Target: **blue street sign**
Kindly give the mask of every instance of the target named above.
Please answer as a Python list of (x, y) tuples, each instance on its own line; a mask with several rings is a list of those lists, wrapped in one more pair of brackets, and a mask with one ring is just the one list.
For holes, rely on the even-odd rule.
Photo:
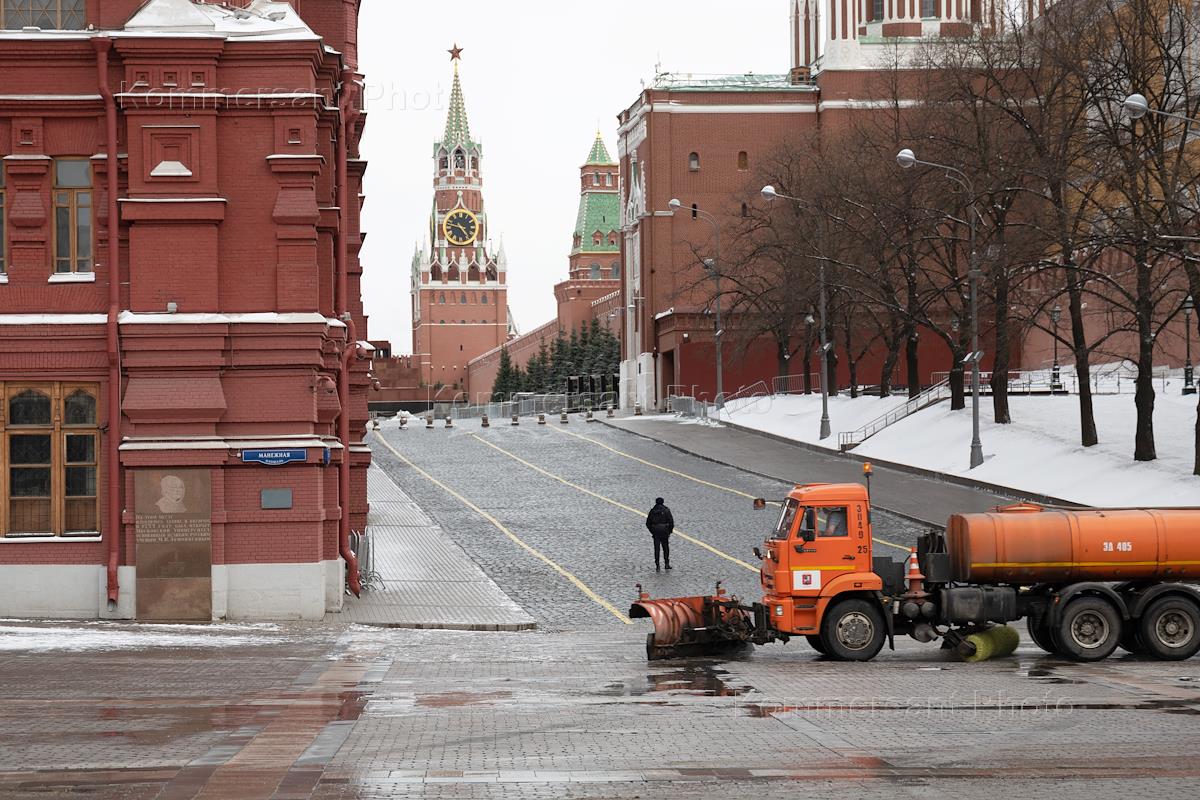
[(305, 462), (307, 458), (306, 449), (284, 449), (280, 450), (241, 450), (241, 460), (246, 463), (256, 463), (273, 466), (282, 465), (293, 462)]

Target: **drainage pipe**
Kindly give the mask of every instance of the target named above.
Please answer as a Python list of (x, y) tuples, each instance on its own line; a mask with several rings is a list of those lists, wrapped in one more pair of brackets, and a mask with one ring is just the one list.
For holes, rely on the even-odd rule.
[(110, 612), (116, 610), (119, 596), (118, 569), (122, 520), (121, 497), (121, 477), (119, 447), (121, 435), (121, 376), (119, 342), (120, 274), (119, 206), (118, 201), (119, 181), (118, 118), (115, 98), (109, 85), (108, 66), (112, 40), (108, 37), (97, 37), (92, 40), (97, 58), (98, 89), (104, 103), (106, 128), (107, 210), (109, 305), (107, 319), (107, 359), (109, 368), (107, 406), (107, 499), (106, 503), (107, 563), (107, 605)]

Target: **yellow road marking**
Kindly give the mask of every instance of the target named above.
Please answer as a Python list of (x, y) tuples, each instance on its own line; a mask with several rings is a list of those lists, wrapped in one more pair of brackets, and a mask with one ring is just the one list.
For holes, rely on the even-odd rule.
[[(559, 482), (569, 487), (641, 517), (646, 516), (643, 512), (569, 481), (546, 470), (484, 439), (476, 434), (470, 434), (477, 440), (531, 469), (543, 475)], [(673, 532), (685, 540), (705, 549), (723, 558), (739, 565), (753, 572), (758, 573), (759, 569), (704, 542), (677, 529)]]
[(627, 616), (605, 599), (599, 595), (572, 573), (525, 542), (491, 514), (485, 511), (466, 498), (419, 467), (395, 448), (381, 435), (376, 435), (382, 445), (408, 466), (492, 524), (516, 544), (547, 565), (571, 582), (585, 595), (626, 624), (634, 624)]
[[(697, 483), (744, 497), (754, 499), (754, 495), (726, 486), (704, 480), (688, 474), (662, 466), (612, 447), (595, 439), (565, 430), (559, 427), (551, 427), (553, 431), (592, 443), (613, 453), (642, 464), (659, 470)], [(873, 536), (873, 541), (902, 551), (906, 553), (910, 552), (911, 548), (890, 542)], [(776, 501), (771, 505), (780, 505)]]
[[(697, 483), (748, 498), (755, 499), (755, 495), (698, 478), (657, 464), (628, 453), (619, 450), (597, 440), (556, 427), (550, 429), (562, 434), (572, 436), (578, 439), (592, 443), (618, 455), (659, 470)], [(773, 505), (780, 505), (776, 501)]]

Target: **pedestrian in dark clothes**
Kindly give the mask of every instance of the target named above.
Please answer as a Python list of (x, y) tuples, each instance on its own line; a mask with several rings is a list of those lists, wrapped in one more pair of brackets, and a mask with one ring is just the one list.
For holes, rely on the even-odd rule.
[[(655, 504), (647, 515), (646, 526), (652, 536), (654, 545), (654, 556), (656, 571), (661, 571), (661, 564), (665, 561), (665, 569), (671, 570), (669, 546), (669, 539), (674, 527), (674, 521), (670, 509), (665, 506), (663, 498), (659, 497), (655, 499)], [(660, 562), (660, 551), (662, 560)]]

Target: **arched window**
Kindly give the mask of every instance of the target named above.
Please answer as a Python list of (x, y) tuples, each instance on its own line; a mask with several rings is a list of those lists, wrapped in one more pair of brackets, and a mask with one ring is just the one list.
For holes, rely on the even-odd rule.
[(70, 394), (64, 401), (64, 425), (94, 425), (96, 421), (96, 401), (93, 395), (83, 390), (79, 389)]
[(468, 281), (472, 283), (478, 283), (480, 279), (480, 272), (478, 266), (473, 264), (468, 271)]
[(465, 155), (462, 150), (456, 149), (454, 153), (454, 165), (456, 169), (465, 169), (466, 163)]
[(460, 304), (467, 304), (468, 300), (467, 299), (467, 293), (463, 292), (460, 297)]
[(700, 168), (700, 155), (696, 152), (690, 152), (688, 159), (689, 170), (694, 171), (698, 171)]
[(614, 280), (620, 278), (620, 262), (614, 261), (611, 266), (611, 276)]
[(610, 232), (608, 239), (608, 245), (617, 245), (618, 241), (616, 232)]
[(612, 180), (612, 173), (606, 173), (604, 177), (605, 179), (605, 186), (610, 187), (613, 185)]
[(13, 396), (9, 402), (9, 414), (8, 425), (13, 426), (38, 426), (51, 424), (51, 401), (49, 396), (40, 392), (30, 389), (21, 392)]
[(581, 236), (579, 233), (575, 233), (573, 239), (573, 246), (576, 248), (580, 247), (581, 243)]
[(594, 280), (599, 280), (601, 277), (601, 266), (597, 263), (592, 263), (590, 266), (590, 278)]
[(593, 186), (600, 186), (600, 174), (598, 171), (593, 173), (592, 182)]
[(698, 204), (692, 204), (691, 209), (691, 215), (693, 219), (698, 218)]
[(461, 319), (463, 320), (460, 320), (460, 324), (466, 324), (466, 320), (465, 319)]
[(601, 231), (598, 230), (594, 232), (592, 239), (594, 245), (600, 245), (603, 240), (603, 235)]
[(440, 281), (442, 278), (442, 271), (439, 265), (434, 265), (431, 269), (431, 280), (436, 281)]
[(442, 320), (439, 320), (439, 324), (445, 324), (445, 320), (444, 319), (440, 319)]
[(468, 169), (473, 170), (476, 168), (476, 159), (473, 157), (468, 157)]
[(748, 169), (748, 153), (745, 151), (739, 151), (737, 159), (738, 169), (743, 171)]
[(444, 155), (439, 158), (439, 169), (442, 171), (446, 171), (448, 168), (448, 158)]
[(741, 215), (744, 219), (749, 217), (749, 209), (747, 203), (741, 203)]
[(447, 276), (448, 280), (455, 282), (459, 282), (459, 272), (456, 266), (451, 266), (447, 272)]
[(488, 295), (485, 291), (481, 296), (481, 300), (482, 304), (489, 304)]
[(446, 302), (446, 294), (443, 292), (439, 294), (439, 304), (445, 304)]

